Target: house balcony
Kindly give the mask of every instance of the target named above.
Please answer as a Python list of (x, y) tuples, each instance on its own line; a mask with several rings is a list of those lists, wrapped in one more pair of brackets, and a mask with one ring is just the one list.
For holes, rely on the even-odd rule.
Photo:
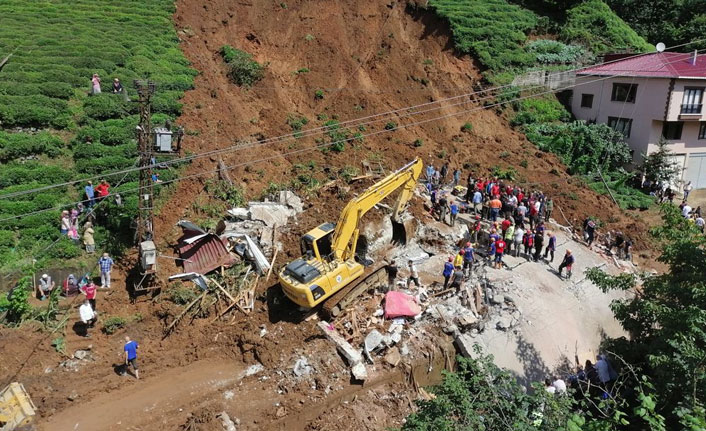
[(691, 120), (698, 121), (702, 120), (703, 114), (703, 104), (682, 104), (680, 110), (679, 116), (679, 120)]

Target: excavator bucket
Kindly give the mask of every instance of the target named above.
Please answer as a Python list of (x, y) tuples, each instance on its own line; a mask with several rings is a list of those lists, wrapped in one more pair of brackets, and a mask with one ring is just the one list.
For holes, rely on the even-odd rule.
[(401, 222), (395, 221), (393, 218), (392, 222), (392, 226), (393, 230), (392, 237), (392, 243), (395, 245), (402, 246), (407, 244), (408, 239), (413, 238), (416, 234), (417, 227), (417, 223), (416, 219), (411, 218)]

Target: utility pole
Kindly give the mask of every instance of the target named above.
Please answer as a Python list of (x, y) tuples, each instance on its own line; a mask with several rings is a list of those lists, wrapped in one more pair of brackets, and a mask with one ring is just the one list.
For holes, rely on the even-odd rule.
[(140, 118), (137, 130), (139, 161), (139, 185), (138, 208), (138, 218), (136, 232), (136, 241), (138, 245), (144, 241), (150, 241), (154, 238), (153, 223), (154, 210), (153, 197), (152, 160), (153, 154), (151, 118), (151, 98), (155, 91), (155, 85), (152, 81), (136, 80), (134, 82), (139, 97), (138, 101)]

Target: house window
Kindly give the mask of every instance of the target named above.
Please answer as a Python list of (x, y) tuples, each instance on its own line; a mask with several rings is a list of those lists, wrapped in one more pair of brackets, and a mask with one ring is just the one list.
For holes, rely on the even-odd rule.
[(702, 109), (702, 104), (704, 89), (703, 87), (700, 88), (689, 87), (685, 88), (683, 101), (681, 107), (681, 114), (700, 114)]
[(608, 126), (617, 131), (621, 133), (627, 138), (629, 138), (631, 131), (632, 119), (627, 118), (613, 117), (608, 117)]
[(662, 135), (664, 139), (671, 140), (677, 140), (681, 139), (683, 127), (684, 122), (664, 122), (663, 125)]
[(611, 100), (621, 102), (635, 103), (637, 87), (637, 84), (614, 83), (613, 86)]
[(701, 122), (699, 131), (698, 138), (699, 139), (701, 140), (706, 139), (706, 122)]
[(584, 108), (592, 108), (594, 95), (593, 94), (589, 94), (583, 93), (581, 97), (581, 107)]

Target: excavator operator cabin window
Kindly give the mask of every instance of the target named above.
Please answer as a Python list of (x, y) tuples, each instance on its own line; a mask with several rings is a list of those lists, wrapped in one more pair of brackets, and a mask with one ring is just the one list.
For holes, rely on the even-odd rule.
[(306, 257), (308, 259), (314, 258), (315, 254), (313, 240), (313, 238), (309, 236), (303, 236), (300, 243), (302, 256)]
[(334, 231), (332, 231), (327, 234), (319, 239), (317, 242), (319, 252), (322, 259), (329, 258), (332, 253), (332, 244), (331, 242)]

